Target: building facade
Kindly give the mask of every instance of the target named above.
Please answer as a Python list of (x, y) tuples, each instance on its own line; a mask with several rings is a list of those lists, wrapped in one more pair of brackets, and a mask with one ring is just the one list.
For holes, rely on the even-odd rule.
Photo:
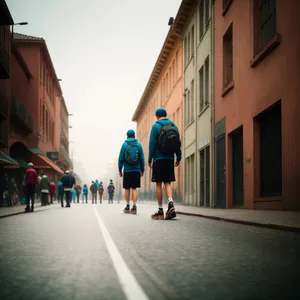
[(300, 24), (299, 20), (300, 8), (300, 1), (271, 0), (267, 1), (246, 0), (242, 1), (230, 0), (225, 1), (214, 0), (215, 53), (215, 113), (216, 119), (215, 130), (216, 152), (216, 206), (225, 208), (238, 207), (261, 209), (294, 210), (300, 210), (300, 162), (298, 155), (300, 148), (300, 140), (298, 132), (300, 127), (299, 115), (300, 111), (299, 93), (300, 63)]
[(9, 116), (10, 112), (10, 78), (11, 70), (10, 66), (11, 54), (11, 37), (10, 26), (14, 23), (11, 15), (5, 1), (4, 0), (0, 0), (0, 149), (4, 149), (8, 147)]
[(213, 180), (212, 163), (213, 159), (211, 143), (212, 97), (212, 62), (213, 58), (212, 51), (212, 33), (211, 0), (205, 0), (194, 1), (188, 0), (183, 0), (179, 9), (178, 16), (182, 15), (174, 25), (177, 31), (179, 31), (183, 39), (183, 65), (184, 113), (183, 117), (184, 121), (184, 147), (185, 185), (184, 203), (190, 205), (210, 207), (213, 205), (212, 196), (213, 198), (212, 185)]
[[(182, 40), (174, 31), (172, 27), (166, 38), (149, 80), (134, 114), (132, 120), (137, 122), (137, 137), (143, 146), (146, 164), (145, 171), (140, 192), (141, 199), (156, 199), (155, 192), (155, 186), (151, 181), (151, 170), (148, 166), (147, 162), (149, 150), (149, 143), (150, 133), (152, 126), (156, 120), (155, 113), (156, 109), (163, 106), (167, 111), (168, 117), (174, 121), (178, 127), (183, 141), (182, 106)], [(176, 181), (172, 184), (175, 201), (182, 202), (183, 196), (183, 167), (181, 163), (175, 170)]]
[(65, 101), (64, 97), (61, 97), (60, 122), (60, 144), (59, 159), (58, 163), (60, 167), (64, 170), (73, 168), (73, 166), (69, 153), (69, 114)]

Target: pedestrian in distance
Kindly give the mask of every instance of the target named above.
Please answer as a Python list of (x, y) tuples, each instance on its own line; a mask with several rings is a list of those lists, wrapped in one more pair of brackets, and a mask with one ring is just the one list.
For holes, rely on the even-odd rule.
[(92, 194), (92, 204), (97, 203), (97, 186), (95, 182), (93, 181), (92, 180), (92, 185), (90, 186), (90, 190)]
[[(71, 191), (73, 187), (76, 183), (75, 177), (72, 175), (71, 175), (69, 170), (66, 170), (64, 175), (62, 176), (61, 181), (64, 187), (64, 191), (66, 200), (66, 207), (71, 207), (70, 203), (71, 199)], [(61, 205), (63, 208), (64, 206), (64, 202), (62, 198)]]
[[(29, 212), (29, 211), (33, 212), (34, 211), (35, 197), (34, 199), (35, 193), (35, 191), (37, 183), (37, 174), (35, 170), (34, 171), (34, 167), (33, 163), (30, 162), (28, 165), (28, 169), (25, 171), (25, 175), (24, 182), (25, 180), (26, 199), (27, 205), (25, 209), (25, 212)], [(30, 199), (31, 201), (31, 209), (30, 206)]]
[(113, 204), (114, 193), (115, 191), (115, 187), (112, 179), (110, 179), (110, 182), (108, 186), (107, 187), (107, 188), (109, 199), (108, 203), (111, 204), (109, 203)]
[[(171, 182), (175, 182), (175, 177), (174, 166), (178, 167), (180, 163), (182, 155), (181, 154), (181, 144), (179, 132), (177, 127), (171, 120), (167, 118), (167, 111), (163, 108), (158, 108), (155, 113), (157, 121), (153, 124), (150, 135), (148, 163), (149, 167), (152, 168), (152, 182), (156, 182), (156, 195), (158, 203), (158, 211), (152, 215), (152, 219), (164, 219), (162, 184), (164, 183), (166, 194), (168, 201), (168, 210), (167, 208), (165, 219), (171, 219), (176, 217), (176, 214), (173, 201)], [(176, 161), (174, 161), (174, 156), (176, 156)]]
[(100, 182), (98, 191), (99, 193), (100, 205), (102, 203), (104, 190), (103, 182)]
[(78, 186), (77, 184), (75, 188), (76, 192), (77, 203), (79, 203), (80, 196), (81, 192), (82, 189), (80, 185), (78, 183)]
[(76, 190), (74, 186), (71, 191), (71, 202), (75, 203), (76, 199)]
[(84, 203), (84, 199), (85, 199), (85, 203), (88, 203), (88, 188), (86, 184), (84, 184), (83, 189), (83, 202), (81, 203)]
[(53, 204), (54, 196), (55, 196), (56, 188), (55, 184), (52, 180), (52, 182), (50, 182), (49, 192), (50, 198), (50, 204)]
[[(123, 213), (128, 213), (137, 214), (137, 207), (136, 205), (138, 196), (137, 192), (137, 188), (140, 188), (141, 177), (143, 176), (145, 164), (143, 148), (139, 141), (135, 137), (135, 131), (131, 129), (127, 131), (127, 138), (121, 147), (118, 160), (118, 165), (119, 173), (120, 177), (123, 177), (123, 187), (125, 191), (126, 206)], [(130, 192), (132, 196), (133, 205), (130, 211)]]
[(64, 193), (64, 187), (61, 181), (59, 181), (57, 185), (57, 198), (58, 202), (62, 202), (63, 201)]
[(48, 178), (47, 175), (44, 174), (41, 179), (40, 183), (41, 197), (41, 206), (44, 206), (49, 205), (49, 193), (50, 183)]

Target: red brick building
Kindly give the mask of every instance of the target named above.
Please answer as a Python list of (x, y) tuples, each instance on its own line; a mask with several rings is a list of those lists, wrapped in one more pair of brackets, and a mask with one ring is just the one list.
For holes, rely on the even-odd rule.
[(299, 129), (300, 125), (300, 103), (299, 99), (300, 89), (299, 81), (300, 75), (300, 24), (299, 20), (300, 8), (300, 1), (287, 0), (271, 0), (267, 1), (247, 0), (240, 1), (234, 0), (214, 0), (214, 13), (215, 81), (215, 111), (216, 123), (215, 127), (216, 151), (216, 196), (215, 203), (216, 207), (240, 207), (262, 209), (300, 210), (300, 161), (299, 157), (300, 147)]

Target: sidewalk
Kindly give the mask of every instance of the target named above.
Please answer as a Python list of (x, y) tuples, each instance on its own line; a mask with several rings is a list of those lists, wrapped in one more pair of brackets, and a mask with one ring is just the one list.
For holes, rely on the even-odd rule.
[[(22, 214), (23, 214), (25, 209), (26, 205), (22, 205), (18, 204), (18, 205), (11, 207), (0, 207), (0, 219), (6, 217)], [(36, 202), (34, 210), (36, 212), (43, 211), (55, 208), (59, 207), (58, 206), (57, 202), (53, 202), (55, 203), (47, 206), (41, 206), (40, 202)]]
[[(216, 220), (250, 225), (275, 229), (297, 232), (300, 232), (300, 211), (297, 212), (293, 211), (281, 211), (261, 210), (239, 209), (215, 209), (181, 205), (176, 205), (175, 208), (178, 215), (180, 214), (208, 218)], [(156, 205), (156, 203), (152, 201), (145, 201), (144, 203)]]

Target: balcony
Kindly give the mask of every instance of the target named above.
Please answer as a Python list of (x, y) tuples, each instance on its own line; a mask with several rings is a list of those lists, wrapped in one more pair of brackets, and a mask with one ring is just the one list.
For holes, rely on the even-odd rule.
[(0, 41), (0, 79), (9, 79), (10, 77), (10, 57), (1, 40)]
[(11, 107), (10, 117), (11, 119), (11, 124), (12, 124), (17, 128), (28, 134), (33, 133), (33, 119), (31, 115), (29, 114), (24, 106), (19, 100), (14, 97), (12, 98)]
[(9, 114), (9, 99), (8, 95), (5, 94), (4, 90), (1, 89), (1, 86), (0, 89), (0, 121), (3, 120), (7, 119)]

